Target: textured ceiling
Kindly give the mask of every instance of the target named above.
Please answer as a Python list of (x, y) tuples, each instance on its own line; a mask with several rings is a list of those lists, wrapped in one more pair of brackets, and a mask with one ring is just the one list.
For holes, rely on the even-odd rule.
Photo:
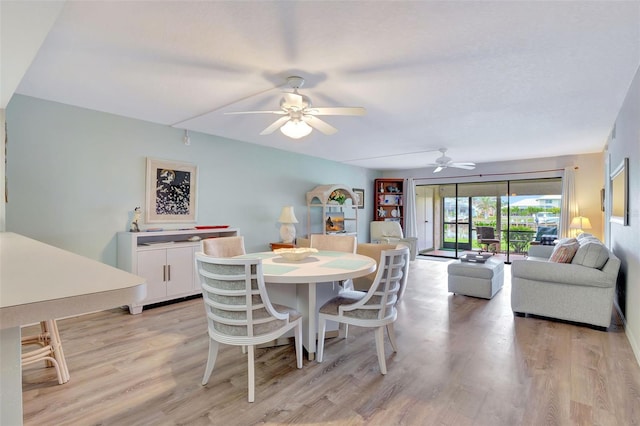
[[(483, 162), (601, 152), (640, 60), (640, 1), (479, 2), (381, 1), (371, 2), (275, 1), (67, 2), (18, 87), (16, 93), (328, 159), (376, 169), (405, 169), (422, 167), (438, 158), (437, 148), (446, 147), (453, 160)], [(277, 109), (288, 75), (300, 75), (307, 80), (300, 92), (310, 97), (314, 106), (363, 106), (369, 112), (363, 117), (323, 117), (340, 131), (330, 137), (316, 132), (296, 142), (277, 132), (263, 137), (258, 134), (279, 116), (271, 115), (223, 115), (230, 111)]]

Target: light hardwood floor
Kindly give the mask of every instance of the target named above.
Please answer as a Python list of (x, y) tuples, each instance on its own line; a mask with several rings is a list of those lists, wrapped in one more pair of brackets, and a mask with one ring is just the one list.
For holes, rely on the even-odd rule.
[(446, 262), (419, 260), (412, 263), (408, 290), (400, 305), (396, 331), (400, 352), (393, 354), (387, 341), (387, 376), (379, 374), (373, 332), (350, 326), (349, 339), (328, 339), (323, 364), (305, 359), (303, 369), (296, 370), (293, 346), (256, 350), (256, 403), (247, 403), (247, 362), (238, 347), (223, 347), (208, 386), (200, 386), (207, 356), (206, 324), (201, 298), (147, 310), (134, 317), (121, 308), (58, 321), (71, 378), (67, 384), (58, 385), (53, 370), (37, 365), (27, 366), (22, 374), (25, 425), (249, 425), (253, 424), (412, 425), (631, 425), (640, 422), (640, 370), (617, 316), (608, 332), (536, 318), (514, 317), (510, 309), (510, 271), (507, 265), (505, 287), (491, 301), (449, 294), (446, 287)]

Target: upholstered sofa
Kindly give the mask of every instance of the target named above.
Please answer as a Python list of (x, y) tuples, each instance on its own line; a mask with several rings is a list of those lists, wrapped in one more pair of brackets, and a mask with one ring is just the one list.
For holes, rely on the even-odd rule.
[(617, 278), (621, 261), (598, 240), (589, 234), (583, 234), (576, 239), (560, 240), (556, 246), (539, 245), (530, 247), (528, 259), (522, 260), (513, 260), (511, 268), (512, 281), (511, 303), (513, 312), (518, 315), (529, 314), (588, 324), (606, 329), (610, 324)]

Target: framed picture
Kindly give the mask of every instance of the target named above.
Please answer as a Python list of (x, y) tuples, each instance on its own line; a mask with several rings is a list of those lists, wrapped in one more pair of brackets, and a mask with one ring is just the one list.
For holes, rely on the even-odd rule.
[(145, 219), (146, 223), (191, 223), (196, 222), (196, 211), (197, 166), (193, 164), (151, 158), (147, 158), (146, 193), (146, 200)]
[(340, 212), (327, 212), (325, 220), (325, 229), (327, 233), (336, 233), (345, 231), (344, 222), (344, 213)]
[(363, 209), (364, 207), (365, 192), (364, 189), (353, 188), (352, 190), (354, 194), (355, 194), (357, 198), (356, 202), (357, 206), (359, 209)]
[(610, 190), (610, 203), (611, 209), (610, 218), (610, 222), (620, 224), (624, 226), (629, 226), (629, 159), (628, 157), (623, 159), (619, 166), (614, 169), (610, 176), (610, 182), (609, 186)]

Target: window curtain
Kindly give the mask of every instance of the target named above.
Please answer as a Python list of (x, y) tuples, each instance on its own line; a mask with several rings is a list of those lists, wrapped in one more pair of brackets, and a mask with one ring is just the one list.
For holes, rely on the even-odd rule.
[(573, 218), (579, 215), (579, 211), (576, 200), (575, 185), (575, 170), (573, 166), (564, 168), (564, 173), (562, 181), (562, 197), (559, 230), (559, 236), (563, 238), (575, 236), (575, 230), (571, 230), (569, 226)]
[(415, 182), (413, 178), (409, 178), (405, 180), (405, 206), (404, 210), (405, 214), (405, 222), (404, 237), (417, 237), (416, 205), (416, 195)]

